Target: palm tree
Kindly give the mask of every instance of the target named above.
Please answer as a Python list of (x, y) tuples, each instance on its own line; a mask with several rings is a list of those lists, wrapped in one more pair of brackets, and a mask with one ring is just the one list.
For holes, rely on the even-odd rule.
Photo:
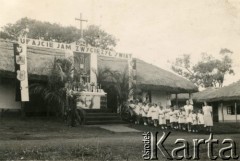
[(120, 71), (122, 72), (116, 71), (112, 72), (111, 74), (113, 83), (114, 81), (113, 85), (117, 93), (118, 103), (118, 112), (121, 114), (124, 110), (124, 108), (130, 95), (133, 93), (133, 87), (129, 87), (129, 81), (131, 81), (129, 75), (127, 68), (124, 69), (126, 70)]
[(108, 67), (100, 68), (102, 67), (98, 68), (98, 70), (94, 69), (91, 70), (95, 73), (97, 79), (97, 83), (99, 84), (103, 84), (103, 83), (108, 81), (112, 79), (111, 78), (113, 71)]
[(49, 116), (50, 107), (57, 107), (58, 111), (62, 111), (59, 113), (63, 114), (63, 109), (66, 102), (66, 91), (65, 84), (70, 81), (71, 83), (72, 79), (72, 75), (73, 67), (72, 63), (70, 59), (57, 59), (55, 58), (53, 62), (52, 68), (48, 76), (47, 84), (33, 83), (35, 84), (30, 85), (30, 91), (32, 94), (36, 94), (40, 95), (43, 99), (47, 107), (47, 116)]

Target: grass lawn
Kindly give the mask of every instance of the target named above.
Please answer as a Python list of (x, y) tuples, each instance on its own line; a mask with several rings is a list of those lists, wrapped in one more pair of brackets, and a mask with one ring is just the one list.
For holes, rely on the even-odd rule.
[[(142, 160), (142, 153), (143, 147), (142, 138), (142, 132), (136, 133), (116, 133), (105, 130), (95, 126), (80, 126), (72, 128), (67, 126), (62, 122), (56, 119), (36, 118), (27, 118), (23, 120), (16, 118), (0, 118), (0, 160), (87, 160), (91, 161), (96, 160), (102, 161), (109, 160), (109, 161), (116, 160)], [(219, 123), (214, 125), (214, 138), (220, 139), (220, 143), (224, 138), (232, 138), (238, 146), (240, 142), (240, 124), (232, 123), (221, 124)], [(175, 140), (179, 138), (186, 138), (192, 146), (192, 139), (203, 138), (207, 139), (210, 135), (189, 133), (185, 132), (173, 131), (166, 142), (165, 145), (167, 149), (171, 150), (173, 149)], [(162, 135), (162, 131), (153, 127), (151, 127), (140, 125), (133, 125), (131, 124), (127, 126), (143, 131), (159, 131), (159, 137)], [(207, 148), (205, 144), (200, 147), (200, 156), (201, 160), (207, 160)], [(225, 147), (221, 144), (215, 145), (214, 152), (216, 155), (221, 147)], [(159, 154), (159, 160), (166, 160), (160, 153)], [(240, 154), (239, 147), (236, 154)]]

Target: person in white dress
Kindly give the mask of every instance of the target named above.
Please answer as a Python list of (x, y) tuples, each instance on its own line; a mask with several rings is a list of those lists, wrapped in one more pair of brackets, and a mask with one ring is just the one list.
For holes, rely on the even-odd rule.
[(161, 103), (160, 103), (158, 111), (159, 117), (159, 124), (161, 127), (161, 129), (166, 129), (167, 128), (166, 125), (165, 110), (163, 107), (162, 105), (161, 107)]
[(207, 102), (205, 100), (204, 105), (202, 108), (204, 121), (205, 126), (207, 130), (207, 131), (211, 132), (213, 124), (212, 111), (212, 106), (208, 106)]
[(135, 124), (139, 124), (140, 122), (140, 112), (141, 108), (138, 103), (138, 100), (137, 102), (136, 100), (134, 109), (135, 115), (136, 117), (134, 118), (136, 118), (135, 123)]
[(201, 131), (203, 130), (204, 126), (204, 119), (202, 110), (200, 110), (202, 109), (198, 110), (197, 116), (198, 120), (198, 131), (202, 132)]
[(179, 129), (181, 130), (185, 130), (185, 125), (186, 121), (185, 114), (186, 116), (185, 111), (183, 108), (180, 108), (178, 121), (179, 123)]
[(179, 127), (178, 123), (180, 122), (178, 122), (179, 118), (179, 110), (178, 106), (174, 105), (173, 109), (174, 107), (174, 129), (178, 129)]
[(148, 125), (151, 125), (152, 123), (152, 104), (150, 103), (148, 103), (148, 110), (149, 108), (147, 115), (148, 121)]
[(165, 114), (166, 124), (167, 128), (171, 126), (170, 121), (170, 115), (169, 115), (171, 111), (170, 106), (167, 105), (165, 110)]
[(138, 123), (139, 125), (142, 119), (142, 114), (143, 104), (140, 100), (138, 103), (139, 108), (138, 117), (137, 116), (138, 120)]
[(154, 104), (151, 108), (151, 116), (155, 127), (159, 126), (158, 125), (158, 117), (159, 113), (158, 115), (158, 109), (159, 109), (157, 105), (158, 104)]
[(198, 120), (197, 119), (197, 115), (195, 111), (196, 110), (193, 110), (191, 115), (192, 117), (192, 132), (199, 132), (197, 130), (197, 126)]
[(192, 118), (190, 114), (192, 113), (193, 107), (190, 103), (189, 99), (188, 101), (187, 99), (186, 104), (184, 107), (184, 108), (186, 115), (186, 121), (187, 127), (189, 132), (191, 132), (191, 130)]
[(174, 129), (174, 125), (176, 118), (175, 112), (173, 107), (171, 107), (171, 111), (169, 112), (170, 120), (171, 128)]
[(149, 108), (148, 104), (144, 102), (142, 108), (142, 116), (144, 124), (145, 125), (147, 125), (147, 116), (149, 109)]

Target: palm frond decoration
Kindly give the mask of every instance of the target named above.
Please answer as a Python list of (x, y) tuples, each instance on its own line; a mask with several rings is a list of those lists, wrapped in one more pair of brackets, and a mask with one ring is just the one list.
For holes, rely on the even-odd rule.
[(52, 69), (50, 71), (48, 75), (47, 84), (45, 84), (35, 83), (30, 85), (30, 92), (33, 94), (37, 94), (42, 97), (45, 103), (48, 107), (49, 108), (53, 107), (57, 107), (57, 109), (63, 108), (64, 105), (66, 100), (66, 91), (65, 84), (70, 81), (71, 82), (72, 81), (72, 77), (73, 65), (71, 60), (69, 59), (59, 59), (55, 58), (52, 65)]
[(129, 97), (129, 95), (133, 93), (134, 86), (131, 86), (130, 88), (130, 77), (128, 72), (128, 68), (126, 68), (122, 71), (112, 71), (111, 73), (111, 77), (113, 84), (114, 87), (117, 93), (118, 99), (118, 103), (119, 105), (118, 110), (121, 114), (122, 108), (127, 101)]
[(109, 67), (105, 67), (103, 68), (99, 68), (96, 70), (97, 69), (92, 69), (92, 70), (96, 76), (97, 80), (98, 85), (99, 84), (103, 84), (103, 82), (107, 82), (107, 81), (111, 80), (112, 72), (113, 72)]

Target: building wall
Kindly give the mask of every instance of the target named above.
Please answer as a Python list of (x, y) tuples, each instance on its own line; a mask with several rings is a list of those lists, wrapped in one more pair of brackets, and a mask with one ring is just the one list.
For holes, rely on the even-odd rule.
[(21, 109), (21, 105), (20, 102), (16, 102), (15, 99), (15, 84), (14, 80), (11, 79), (7, 80), (6, 79), (4, 80), (0, 78), (0, 109)]
[[(235, 115), (229, 114), (227, 112), (227, 107), (224, 103), (223, 106), (223, 111), (222, 108), (220, 105), (220, 103), (218, 109), (218, 114), (219, 122), (230, 122), (236, 122), (236, 115), (234, 114)], [(240, 116), (238, 113), (237, 117), (237, 121), (240, 122)], [(223, 117), (224, 119), (224, 121), (223, 121)], [(224, 117), (222, 116), (224, 115)], [(223, 115), (222, 114), (223, 112)]]
[(160, 91), (151, 91), (152, 103), (157, 103), (158, 105), (160, 101), (162, 105), (165, 106), (167, 105), (167, 97), (169, 96), (166, 92)]

